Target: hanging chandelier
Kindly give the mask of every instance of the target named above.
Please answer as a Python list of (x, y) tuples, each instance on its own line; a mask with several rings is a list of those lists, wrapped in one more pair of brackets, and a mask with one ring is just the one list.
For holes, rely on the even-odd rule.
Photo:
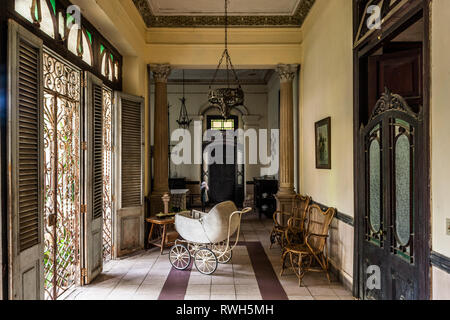
[(189, 128), (192, 121), (189, 117), (188, 114), (186, 106), (185, 89), (185, 72), (183, 69), (183, 97), (179, 100), (181, 101), (181, 105), (180, 114), (178, 119), (177, 122), (180, 128), (188, 129)]
[[(209, 102), (211, 106), (219, 109), (222, 116), (226, 119), (229, 117), (231, 110), (244, 104), (244, 93), (241, 86), (236, 72), (231, 61), (228, 49), (228, 0), (225, 0), (225, 48), (223, 52), (213, 78), (209, 86)], [(212, 86), (223, 63), (225, 58), (226, 70), (227, 87), (225, 88), (212, 89)], [(236, 88), (231, 88), (230, 73), (234, 77), (234, 81), (237, 86)]]

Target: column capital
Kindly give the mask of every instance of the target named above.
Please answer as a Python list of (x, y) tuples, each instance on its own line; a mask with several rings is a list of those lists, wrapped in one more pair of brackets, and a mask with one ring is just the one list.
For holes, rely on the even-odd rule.
[(171, 72), (171, 68), (170, 64), (151, 64), (150, 67), (150, 71), (153, 72), (153, 75), (156, 82), (167, 82), (167, 80)]
[(295, 64), (278, 64), (278, 65), (276, 70), (279, 75), (281, 82), (286, 82), (293, 81), (294, 78), (298, 69), (299, 65)]

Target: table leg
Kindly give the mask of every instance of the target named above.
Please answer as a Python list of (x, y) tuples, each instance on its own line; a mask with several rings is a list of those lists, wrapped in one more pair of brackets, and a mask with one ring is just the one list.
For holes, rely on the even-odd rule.
[(148, 244), (152, 243), (151, 242), (152, 237), (154, 229), (154, 225), (152, 222), (151, 227), (148, 238)]
[(166, 225), (164, 225), (163, 228), (163, 233), (161, 243), (161, 255), (163, 254), (164, 250), (165, 241), (166, 235)]

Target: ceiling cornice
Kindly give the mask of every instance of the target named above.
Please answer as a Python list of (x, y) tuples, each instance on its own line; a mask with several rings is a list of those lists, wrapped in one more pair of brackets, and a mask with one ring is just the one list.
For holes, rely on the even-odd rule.
[[(149, 28), (154, 27), (220, 27), (224, 26), (225, 19), (224, 16), (155, 16), (152, 12), (148, 0), (133, 0), (133, 2), (140, 13), (145, 23)], [(265, 15), (261, 16), (228, 16), (228, 22), (230, 26), (239, 27), (301, 27), (316, 0), (302, 0), (299, 5), (294, 15), (290, 16), (283, 15), (277, 16), (269, 16)]]

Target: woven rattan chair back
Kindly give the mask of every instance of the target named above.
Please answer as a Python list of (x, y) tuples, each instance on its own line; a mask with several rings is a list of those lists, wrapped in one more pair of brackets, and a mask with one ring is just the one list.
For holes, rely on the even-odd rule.
[(308, 246), (315, 252), (322, 252), (324, 249), (326, 243), (329, 230), (332, 221), (337, 211), (333, 208), (329, 208), (328, 210), (324, 211), (317, 205), (313, 205), (309, 206), (307, 214), (306, 223), (306, 241)]

